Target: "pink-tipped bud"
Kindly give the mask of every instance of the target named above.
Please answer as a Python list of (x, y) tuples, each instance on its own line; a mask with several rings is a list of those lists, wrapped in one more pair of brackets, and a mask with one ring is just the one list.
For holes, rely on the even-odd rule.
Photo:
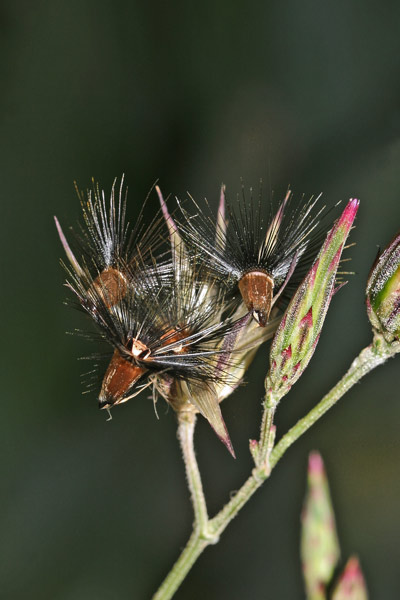
[(365, 582), (358, 559), (355, 556), (349, 559), (332, 596), (332, 600), (368, 600), (368, 595)]
[(366, 298), (367, 310), (370, 321), (376, 331), (382, 334), (389, 343), (400, 339), (400, 231), (393, 240), (379, 256), (374, 265), (369, 276), (366, 292)]
[(293, 297), (278, 328), (272, 344), (270, 355), (270, 369), (266, 383), (267, 391), (281, 397), (287, 393), (291, 387), (299, 378), (307, 366), (314, 352), (330, 302), (335, 290), (335, 280), (342, 252), (347, 238), (355, 218), (359, 204), (359, 200), (351, 199), (328, 235), (315, 262)]
[(320, 595), (330, 581), (339, 558), (340, 553), (335, 524), (335, 520), (324, 465), (320, 454), (313, 452), (309, 456), (308, 475), (308, 487), (302, 515), (301, 552), (303, 572), (308, 598), (326, 597), (324, 594)]
[(249, 446), (250, 452), (252, 456), (254, 461), (257, 462), (259, 450), (259, 445), (258, 441), (254, 440), (255, 439), (250, 439), (249, 442)]

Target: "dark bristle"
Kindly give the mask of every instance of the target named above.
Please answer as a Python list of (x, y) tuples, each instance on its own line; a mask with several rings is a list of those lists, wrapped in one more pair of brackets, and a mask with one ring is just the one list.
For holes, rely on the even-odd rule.
[(127, 220), (126, 206), (127, 200), (127, 190), (124, 186), (124, 181), (122, 177), (119, 186), (117, 180), (114, 181), (109, 199), (107, 200), (104, 191), (93, 181), (92, 188), (85, 192), (81, 191), (75, 186), (81, 205), (83, 214), (83, 223), (79, 223), (77, 231), (71, 230), (71, 241), (75, 255), (80, 268), (85, 269), (93, 280), (107, 269), (114, 269), (125, 275), (125, 272), (134, 268), (138, 259), (142, 261), (151, 262), (153, 254), (162, 248), (167, 237), (160, 234), (163, 229), (163, 218), (159, 210), (148, 227), (144, 225), (144, 204), (133, 226)]
[[(117, 280), (117, 302), (111, 305), (103, 287), (94, 285), (89, 269), (83, 268), (83, 274), (79, 274), (68, 268), (69, 287), (73, 290), (80, 306), (95, 322), (99, 330), (98, 336), (108, 342), (126, 360), (130, 361), (152, 373), (166, 372), (175, 378), (193, 381), (220, 381), (229, 377), (223, 373), (217, 375), (216, 370), (220, 352), (218, 348), (235, 323), (221, 316), (226, 310), (225, 298), (217, 280), (205, 276), (202, 270), (189, 263), (173, 267), (168, 263), (164, 263), (158, 268), (155, 262), (150, 268), (138, 259), (132, 272), (127, 269), (123, 285), (123, 293), (119, 293)], [(145, 358), (131, 356), (129, 344), (136, 339), (144, 343), (150, 352)], [(176, 332), (182, 332), (177, 339)]]
[[(75, 304), (89, 316), (95, 325), (96, 333), (78, 333), (104, 343), (112, 350), (100, 388), (99, 402), (101, 408), (109, 409), (132, 398), (151, 385), (154, 399), (160, 393), (177, 412), (190, 407), (203, 415), (232, 454), (233, 448), (221, 414), (220, 403), (241, 381), (256, 348), (273, 334), (279, 321), (279, 308), (314, 259), (325, 232), (321, 225), (324, 207), (318, 208), (318, 198), (294, 202), (290, 190), (281, 203), (263, 200), (261, 185), (258, 193), (246, 192), (244, 185), (236, 201), (225, 201), (225, 187), (221, 186), (220, 205), (215, 219), (209, 207), (204, 211), (192, 200), (197, 215), (192, 216), (179, 204), (179, 220), (169, 209), (159, 188), (155, 187), (160, 203), (160, 209), (148, 228), (143, 224), (143, 208), (133, 227), (126, 219), (126, 191), (122, 179), (118, 187), (115, 180), (109, 200), (96, 184), (85, 194), (78, 192), (83, 212), (83, 222), (71, 248), (56, 218), (57, 229), (68, 260), (66, 285), (75, 296)], [(97, 369), (93, 369), (85, 375), (89, 390), (95, 386)], [(261, 333), (253, 319), (266, 329)]]
[[(251, 192), (248, 198), (243, 185), (242, 192), (235, 202), (226, 201), (226, 215), (222, 227), (217, 223), (208, 207), (204, 212), (193, 200), (197, 215), (192, 217), (181, 205), (182, 218), (180, 225), (181, 232), (189, 250), (197, 254), (207, 270), (221, 280), (221, 285), (225, 285), (228, 293), (236, 294), (239, 282), (245, 274), (254, 270), (267, 272), (274, 282), (274, 296), (279, 293), (281, 287), (289, 283), (283, 295), (283, 299), (288, 296), (303, 278), (314, 259), (326, 233), (326, 228), (320, 222), (325, 219), (324, 206), (318, 207), (319, 196), (295, 203), (290, 190), (281, 204), (277, 204), (272, 198), (268, 201), (263, 201), (261, 189), (256, 200)], [(291, 280), (286, 282), (287, 274), (292, 271)]]

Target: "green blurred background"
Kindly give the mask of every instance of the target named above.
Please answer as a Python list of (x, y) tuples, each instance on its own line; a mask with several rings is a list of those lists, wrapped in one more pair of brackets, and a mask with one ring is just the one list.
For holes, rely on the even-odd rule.
[[(365, 280), (379, 245), (385, 245), (400, 226), (399, 2), (223, 2), (56, 1), (3, 1), (0, 6), (0, 161), (2, 208), (2, 362), (0, 560), (0, 597), (5, 599), (100, 600), (149, 599), (189, 536), (192, 518), (177, 441), (174, 414), (159, 403), (159, 421), (145, 395), (115, 410), (110, 424), (98, 410), (95, 396), (82, 395), (81, 375), (89, 365), (76, 359), (95, 350), (94, 345), (64, 333), (85, 325), (82, 315), (62, 305), (67, 293), (59, 260), (62, 253), (52, 218), (56, 213), (63, 225), (75, 224), (81, 214), (72, 181), (85, 189), (93, 176), (108, 192), (114, 178), (124, 173), (129, 187), (129, 213), (132, 221), (156, 178), (165, 194), (217, 200), (221, 180), (236, 194), (242, 176), (249, 187), (263, 178), (265, 189), (281, 196), (290, 182), (297, 197), (322, 191), (329, 205), (356, 195), (362, 202), (352, 239), (358, 245), (348, 251), (356, 274), (333, 301), (317, 352), (304, 376), (281, 405), (277, 416), (278, 436), (313, 406), (345, 371), (355, 355), (372, 338), (364, 308)], [(326, 459), (344, 558), (355, 552), (360, 556), (372, 598), (400, 598), (399, 558), (400, 519), (399, 358), (378, 369), (352, 390), (331, 413), (288, 452), (271, 479), (227, 530), (218, 546), (207, 549), (175, 598), (180, 599), (295, 599), (304, 597), (299, 560), (299, 517), (304, 494), (307, 454), (318, 448)], [(248, 385), (223, 404), (223, 409), (238, 457), (235, 462), (203, 421), (199, 423), (196, 443), (212, 514), (239, 487), (251, 468), (247, 439), (257, 436), (268, 351), (262, 348), (248, 375)], [(153, 192), (150, 209), (154, 211), (157, 203)]]

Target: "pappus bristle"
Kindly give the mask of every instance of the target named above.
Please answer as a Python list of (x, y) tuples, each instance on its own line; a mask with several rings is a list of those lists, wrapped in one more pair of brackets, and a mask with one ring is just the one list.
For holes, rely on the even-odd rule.
[(94, 287), (108, 306), (115, 305), (126, 292), (130, 273), (134, 272), (138, 261), (151, 260), (151, 255), (164, 243), (159, 231), (163, 219), (159, 213), (147, 228), (144, 227), (142, 210), (132, 228), (126, 218), (126, 209), (127, 189), (124, 189), (124, 180), (122, 176), (118, 190), (115, 179), (108, 202), (103, 191), (93, 180), (93, 187), (86, 194), (76, 189), (82, 207), (84, 224), (79, 224), (79, 232), (72, 231), (72, 248), (67, 240), (56, 217), (55, 218), (57, 229), (75, 278), (80, 279), (84, 287)]
[(263, 327), (268, 322), (271, 309), (277, 300), (281, 296), (290, 280), (295, 284), (302, 280), (296, 275), (303, 271), (302, 266), (310, 261), (310, 255), (314, 254), (315, 240), (322, 238), (318, 227), (324, 207), (318, 208), (317, 204), (319, 197), (295, 204), (290, 190), (279, 206), (273, 200), (269, 204), (263, 201), (261, 191), (257, 199), (253, 198), (252, 190), (248, 199), (243, 188), (242, 195), (233, 202), (224, 202), (221, 197), (217, 220), (213, 218), (209, 211), (204, 211), (195, 203), (197, 214), (192, 217), (181, 207), (184, 218), (180, 224), (183, 237), (189, 249), (200, 255), (208, 270), (222, 281), (231, 295), (239, 292), (244, 303), (255, 319)]
[[(97, 337), (106, 342), (113, 351), (100, 386), (99, 406), (107, 410), (132, 398), (148, 387), (153, 386), (153, 397), (160, 393), (176, 411), (189, 410), (201, 412), (233, 455), (233, 450), (219, 404), (242, 380), (256, 348), (272, 334), (265, 330), (258, 336), (249, 325), (250, 314), (232, 299), (232, 294), (220, 273), (203, 260), (204, 252), (188, 248), (157, 187), (161, 205), (159, 221), (154, 220), (150, 228), (130, 228), (126, 221), (125, 199), (120, 191), (118, 199), (113, 188), (109, 204), (97, 188), (83, 203), (85, 225), (81, 230), (76, 247), (72, 250), (56, 220), (58, 231), (69, 262), (67, 284), (74, 294), (78, 306), (90, 316), (97, 328)], [(225, 228), (224, 199), (222, 194), (218, 221), (221, 232)], [(157, 257), (155, 252), (169, 236), (170, 252)], [(222, 237), (218, 246), (223, 251)]]
[[(123, 355), (133, 354), (135, 363), (152, 371), (166, 370), (176, 378), (187, 378), (195, 380), (215, 379), (214, 367), (217, 362), (218, 346), (232, 326), (230, 319), (222, 319), (221, 315), (225, 305), (219, 292), (208, 293), (212, 288), (212, 280), (206, 285), (203, 278), (198, 280), (195, 272), (188, 271), (177, 281), (172, 276), (168, 286), (164, 275), (158, 280), (157, 270), (147, 274), (144, 270), (140, 281), (132, 278), (129, 290), (125, 297), (104, 316), (103, 323), (107, 322), (108, 336)], [(132, 350), (128, 347), (132, 340), (134, 345), (140, 344)]]
[(101, 272), (108, 268), (117, 268), (124, 264), (130, 266), (139, 254), (142, 259), (150, 252), (155, 252), (164, 240), (159, 231), (162, 224), (162, 217), (159, 212), (148, 227), (144, 226), (143, 211), (147, 197), (133, 226), (126, 220), (126, 207), (128, 190), (124, 185), (124, 179), (122, 176), (118, 190), (117, 186), (117, 180), (114, 181), (108, 202), (103, 191), (93, 180), (93, 187), (85, 193), (81, 192), (75, 187), (81, 203), (85, 227), (81, 226), (78, 238), (81, 242), (81, 248), (86, 254), (86, 262), (89, 267), (93, 264), (96, 270)]
[[(231, 347), (225, 349), (224, 344), (230, 333), (238, 327), (238, 322), (224, 316), (225, 308), (224, 299), (212, 278), (206, 283), (204, 277), (198, 279), (195, 271), (180, 269), (179, 280), (172, 277), (169, 286), (162, 280), (163, 285), (157, 286), (154, 281), (156, 273), (141, 279), (141, 283), (133, 286), (119, 304), (107, 312), (107, 336), (115, 348), (113, 357), (105, 375), (99, 399), (102, 407), (109, 408), (124, 401), (136, 393), (137, 385), (149, 378), (155, 387), (176, 410), (182, 410), (182, 398), (201, 412), (232, 452), (232, 447), (222, 418), (215, 385), (224, 383), (232, 385), (237, 384), (229, 370)], [(220, 368), (221, 356), (225, 357), (224, 368)]]
[[(237, 324), (226, 313), (225, 292), (212, 277), (205, 277), (201, 266), (197, 270), (193, 265), (163, 264), (159, 269), (155, 262), (150, 266), (137, 259), (133, 272), (125, 267), (126, 281), (123, 285), (124, 294), (118, 293), (118, 301), (111, 304), (107, 297), (108, 289), (100, 285), (94, 285), (87, 267), (78, 273), (72, 267), (68, 271), (68, 285), (75, 295), (81, 308), (94, 320), (102, 336), (113, 348), (113, 355), (104, 375), (99, 396), (100, 407), (107, 409), (124, 402), (141, 391), (141, 384), (155, 385), (157, 390), (169, 388), (169, 396), (164, 396), (176, 409), (180, 401), (181, 387), (184, 383), (191, 395), (188, 400), (208, 419), (222, 440), (231, 449), (220, 412), (217, 395), (212, 392), (214, 383), (234, 383), (226, 368), (218, 369), (219, 359), (224, 352), (224, 340)], [(224, 367), (230, 362), (226, 359)]]

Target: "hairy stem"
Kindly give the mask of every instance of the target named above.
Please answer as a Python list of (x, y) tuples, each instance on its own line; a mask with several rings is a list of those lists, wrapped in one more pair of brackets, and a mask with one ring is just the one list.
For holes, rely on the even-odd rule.
[(357, 382), (370, 371), (384, 362), (396, 352), (378, 335), (372, 344), (361, 351), (358, 357), (354, 360), (346, 374), (342, 378), (323, 398), (313, 409), (283, 436), (268, 457), (269, 470), (264, 470), (262, 463), (254, 469), (251, 475), (245, 483), (225, 506), (210, 522), (210, 526), (216, 534), (220, 535), (229, 523), (238, 513), (242, 507), (269, 476), (271, 471), (289, 447), (317, 421)]
[(176, 562), (168, 575), (158, 590), (153, 596), (153, 600), (168, 600), (173, 597), (174, 594), (199, 556), (209, 543), (207, 540), (202, 539), (198, 532), (194, 531), (193, 532), (185, 548)]
[(265, 461), (259, 460), (248, 479), (217, 515), (212, 520), (208, 519), (202, 486), (193, 447), (194, 421), (180, 422), (179, 433), (195, 515), (195, 523), (193, 533), (181, 555), (164, 582), (152, 600), (167, 600), (172, 597), (198, 557), (207, 546), (217, 541), (230, 522), (269, 476), (271, 471), (291, 445), (299, 438), (318, 420), (356, 383), (365, 375), (400, 350), (399, 345), (388, 345), (381, 336), (377, 334), (372, 344), (361, 351), (341, 380), (323, 398), (313, 409), (283, 436), (273, 450), (271, 440), (274, 436), (273, 419), (275, 405), (267, 397), (262, 429), (258, 445), (260, 450), (266, 454), (267, 468)]
[(318, 420), (356, 383), (369, 372), (386, 361), (390, 356), (394, 355), (393, 350), (384, 342), (383, 338), (377, 336), (372, 344), (365, 348), (361, 352), (351, 365), (348, 371), (332, 389), (313, 409), (284, 435), (272, 451), (270, 458), (270, 467), (274, 467), (289, 447), (300, 437)]
[(194, 513), (194, 530), (199, 529), (202, 533), (207, 533), (208, 519), (207, 509), (200, 473), (197, 462), (194, 449), (194, 433), (196, 421), (196, 415), (192, 412), (182, 412), (178, 414), (178, 438), (180, 443), (186, 471), (186, 475), (191, 497)]
[(270, 455), (274, 442), (275, 434), (274, 419), (276, 408), (279, 402), (280, 398), (275, 396), (272, 392), (267, 392), (265, 397), (264, 406), (260, 435), (260, 439), (258, 443), (258, 451), (255, 457), (255, 462), (257, 467), (265, 468), (266, 475), (271, 471), (269, 461)]
[(219, 540), (209, 531), (209, 521), (200, 473), (197, 462), (194, 449), (194, 433), (196, 421), (196, 415), (192, 412), (181, 411), (178, 415), (178, 436), (184, 461), (188, 486), (190, 491), (194, 514), (193, 532), (185, 548), (168, 575), (154, 596), (152, 600), (168, 600), (172, 597), (196, 560), (202, 552), (209, 544), (215, 543)]

